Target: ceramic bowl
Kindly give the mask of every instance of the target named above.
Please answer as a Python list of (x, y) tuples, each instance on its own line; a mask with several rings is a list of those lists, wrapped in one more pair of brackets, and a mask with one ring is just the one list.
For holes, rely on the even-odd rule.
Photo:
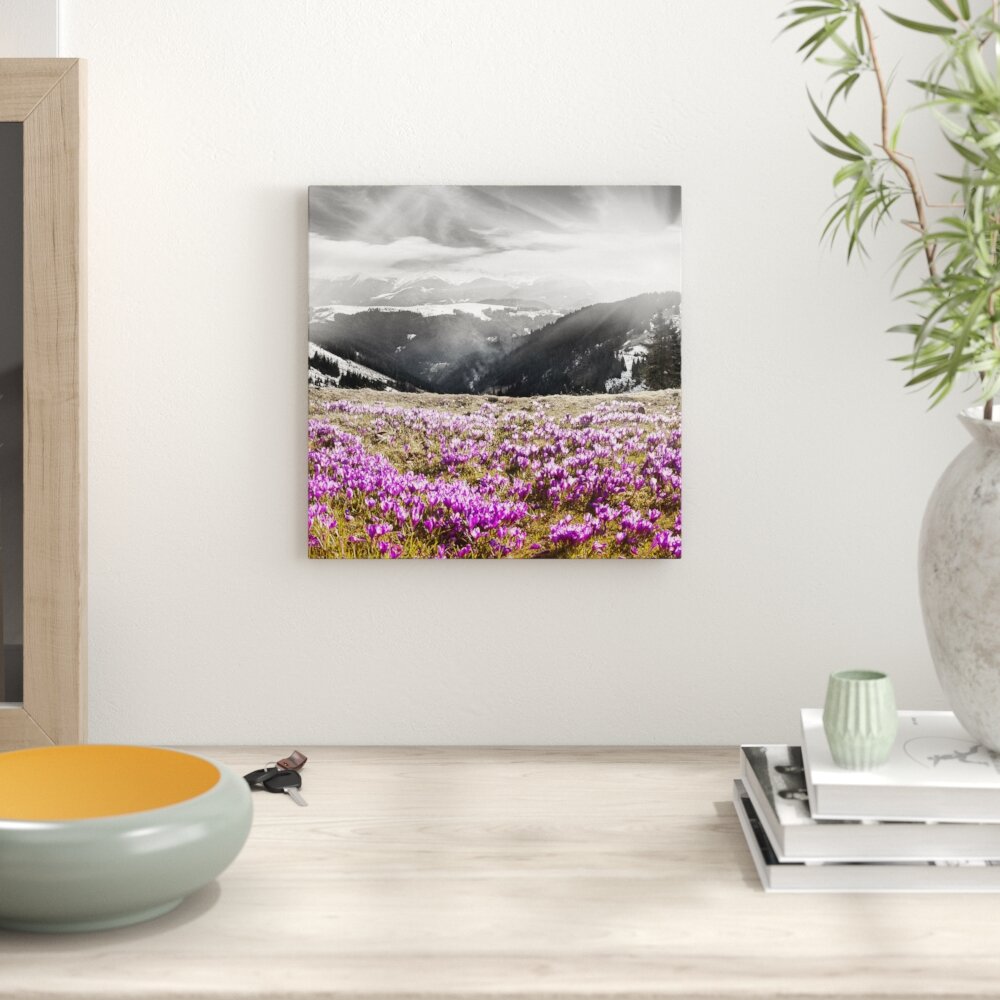
[(226, 768), (206, 758), (177, 750), (134, 746), (88, 745), (44, 747), (0, 753), (0, 928), (47, 932), (89, 931), (121, 926), (153, 918), (171, 910), (186, 896), (212, 881), (236, 858), (248, 835), (253, 812), (247, 784)]

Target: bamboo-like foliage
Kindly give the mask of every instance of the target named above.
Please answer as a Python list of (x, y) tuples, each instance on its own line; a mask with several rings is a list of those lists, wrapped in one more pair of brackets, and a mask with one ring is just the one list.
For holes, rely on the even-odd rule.
[[(1000, 47), (999, 0), (928, 0), (919, 21), (881, 9), (881, 15), (910, 31), (937, 36), (942, 53), (914, 84), (924, 99), (893, 120), (890, 111), (891, 80), (885, 75), (867, 3), (856, 0), (798, 0), (784, 11), (785, 30), (806, 34), (798, 49), (804, 57), (831, 67), (832, 91), (824, 106), (808, 95), (819, 125), (816, 143), (839, 162), (834, 178), (836, 196), (822, 233), (831, 240), (845, 238), (848, 259), (864, 250), (864, 238), (904, 211), (902, 222), (917, 234), (899, 258), (900, 275), (912, 273), (908, 265), (919, 260), (923, 278), (901, 295), (916, 307), (917, 320), (891, 329), (914, 337), (910, 350), (896, 359), (910, 370), (909, 386), (927, 387), (933, 405), (944, 399), (962, 372), (978, 376), (987, 419), (992, 416), (992, 400), (1000, 388), (1000, 128), (1000, 81), (988, 62)], [(951, 189), (951, 198), (942, 206), (928, 202), (916, 161), (899, 148), (903, 122), (926, 116), (940, 128), (956, 157), (938, 175)], [(877, 106), (878, 133), (870, 142), (837, 127), (833, 119), (835, 105), (861, 93), (869, 81)], [(917, 5), (908, 0), (908, 14)]]

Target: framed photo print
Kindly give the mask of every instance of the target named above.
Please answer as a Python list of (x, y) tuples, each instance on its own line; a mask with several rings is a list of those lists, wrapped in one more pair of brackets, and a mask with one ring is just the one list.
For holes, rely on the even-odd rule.
[(309, 191), (308, 496), (308, 551), (311, 558), (587, 558), (678, 558), (681, 554), (681, 194), (677, 186), (317, 186)]

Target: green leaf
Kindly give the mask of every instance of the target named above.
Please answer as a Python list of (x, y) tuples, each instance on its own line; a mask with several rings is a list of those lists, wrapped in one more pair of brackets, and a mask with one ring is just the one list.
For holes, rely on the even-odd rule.
[(842, 182), (861, 173), (865, 168), (865, 163), (859, 160), (848, 164), (838, 170), (834, 177), (833, 181), (834, 187), (839, 187)]
[[(839, 130), (823, 112), (816, 103), (810, 92), (807, 88), (807, 93), (808, 99), (814, 111), (827, 130), (840, 142), (844, 145), (850, 148), (854, 148), (848, 135)], [(856, 149), (857, 153), (862, 151)]]
[(979, 45), (974, 43), (964, 45), (959, 54), (960, 60), (968, 73), (974, 86), (981, 94), (988, 95), (996, 92), (996, 85), (981, 56)]
[(906, 117), (904, 114), (897, 123), (890, 136), (889, 149), (894, 151), (897, 149), (899, 136)]
[(954, 140), (949, 136), (945, 136), (947, 141), (963, 159), (977, 167), (982, 167), (982, 156), (958, 142)]
[(821, 140), (810, 132), (811, 136), (819, 146), (831, 155), (849, 161), (863, 161), (864, 158), (852, 152), (841, 150)]
[(830, 16), (835, 13), (843, 12), (845, 8), (843, 0), (836, 2), (817, 2), (809, 4), (795, 4), (779, 14), (779, 18), (790, 17), (807, 14), (814, 14), (818, 16)]
[(911, 30), (932, 34), (944, 36), (950, 36), (955, 34), (955, 28), (938, 25), (929, 24), (912, 20), (892, 13), (884, 8), (881, 8), (884, 14), (891, 20)]
[(931, 94), (937, 97), (944, 98), (959, 103), (968, 103), (972, 95), (966, 91), (961, 91), (946, 87), (937, 82), (932, 82), (916, 79), (912, 79), (907, 82), (915, 87)]
[(846, 14), (826, 22), (824, 26), (817, 31), (798, 47), (797, 52), (806, 50), (803, 59), (805, 60), (811, 57), (846, 20)]
[(956, 22), (958, 19), (958, 15), (942, 0), (928, 0), (929, 3), (951, 22)]
[(844, 62), (848, 62), (852, 65), (857, 64), (857, 58), (854, 49), (841, 39), (839, 35), (835, 32), (830, 35), (830, 41), (844, 54), (845, 58)]
[(846, 203), (841, 203), (831, 214), (822, 231), (820, 237), (821, 242), (827, 235), (829, 233), (832, 240), (842, 224), (846, 213)]
[(960, 187), (968, 183), (968, 178), (956, 175), (942, 174), (940, 173), (935, 176), (948, 183), (950, 183)]
[(971, 12), (968, 0), (956, 0), (960, 15), (967, 20), (971, 17)]
[(872, 150), (866, 143), (853, 133), (849, 133), (847, 137), (849, 147), (856, 152), (865, 157), (872, 156)]
[(920, 385), (938, 376), (942, 373), (936, 368), (932, 368), (924, 371), (919, 374), (912, 377), (904, 384), (908, 388)]
[[(829, 15), (829, 11), (822, 13), (816, 13), (806, 14), (787, 24), (782, 28), (779, 34), (785, 34), (797, 28), (803, 24), (818, 20), (825, 20)], [(785, 12), (787, 13), (779, 16), (785, 16), (794, 12)]]
[(879, 200), (872, 198), (855, 220), (852, 234), (849, 243), (847, 253), (847, 258), (849, 262), (852, 256), (852, 252), (856, 247), (860, 253), (865, 254), (866, 252), (860, 238), (860, 234), (865, 224), (874, 211), (878, 208)]

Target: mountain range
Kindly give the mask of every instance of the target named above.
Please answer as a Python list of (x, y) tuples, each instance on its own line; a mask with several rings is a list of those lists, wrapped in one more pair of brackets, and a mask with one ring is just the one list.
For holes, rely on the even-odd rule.
[(334, 304), (356, 306), (406, 307), (438, 303), (485, 302), (529, 308), (546, 308), (562, 312), (575, 309), (594, 301), (594, 290), (585, 282), (564, 278), (544, 278), (513, 280), (479, 277), (463, 281), (453, 281), (434, 273), (420, 273), (393, 279), (355, 275), (337, 278), (317, 278), (310, 281), (310, 306), (315, 308)]
[[(383, 279), (355, 279), (356, 296), (385, 307), (338, 314), (314, 309), (309, 341), (331, 355), (385, 376), (395, 388), (450, 393), (487, 393), (501, 395), (579, 394), (680, 386), (680, 292), (646, 293), (614, 302), (590, 304), (568, 311), (560, 307), (567, 299), (544, 298), (539, 282), (485, 286), (486, 279), (476, 279), (469, 301), (498, 303), (479, 315), (461, 311), (426, 315), (404, 308), (431, 303), (430, 296), (454, 293), (457, 286), (430, 274), (377, 292)], [(350, 289), (349, 284), (336, 291), (342, 305)], [(408, 303), (407, 296), (422, 298)]]

